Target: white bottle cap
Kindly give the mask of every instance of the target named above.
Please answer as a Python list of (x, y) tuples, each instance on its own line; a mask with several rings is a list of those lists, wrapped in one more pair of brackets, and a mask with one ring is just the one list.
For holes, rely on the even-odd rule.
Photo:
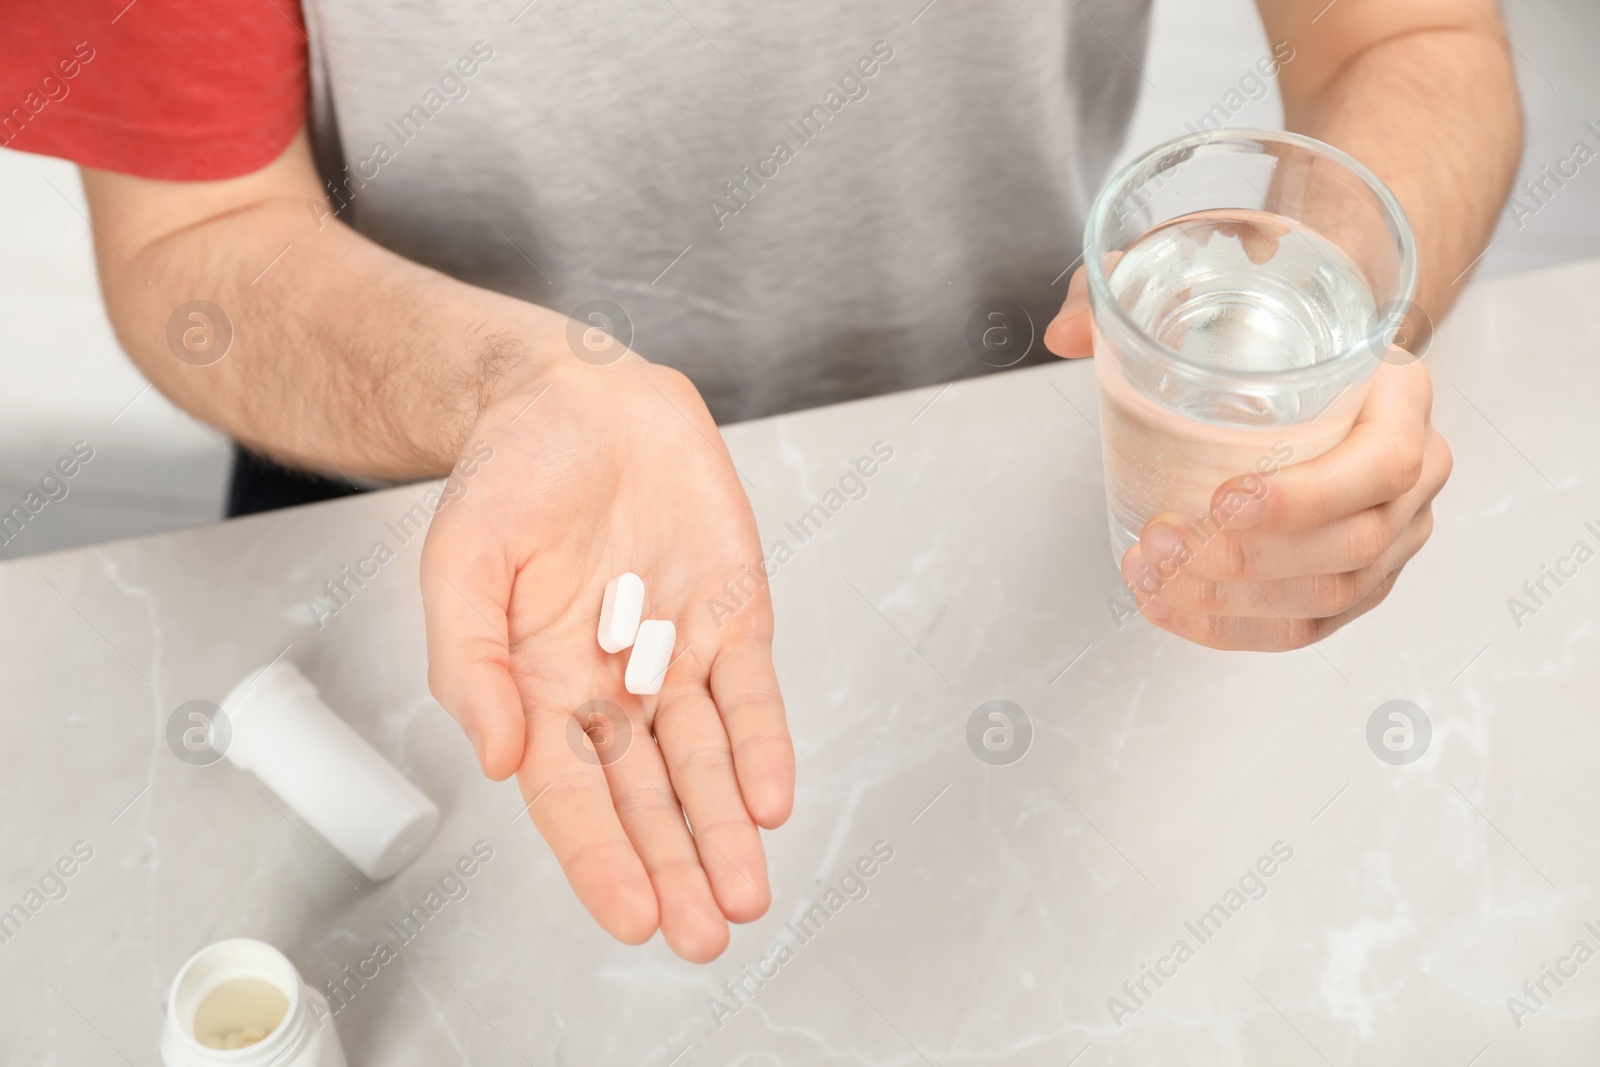
[(431, 838), (439, 821), (438, 807), (322, 701), (314, 687), (292, 663), (280, 660), (240, 682), (222, 703), (233, 732), (225, 757), (239, 768), (250, 771), (368, 878), (377, 881), (393, 876), (415, 859)]

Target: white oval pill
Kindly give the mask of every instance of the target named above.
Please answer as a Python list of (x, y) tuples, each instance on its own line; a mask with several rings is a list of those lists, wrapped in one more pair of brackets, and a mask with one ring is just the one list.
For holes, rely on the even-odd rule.
[(605, 586), (598, 630), (598, 643), (606, 653), (620, 652), (633, 644), (641, 620), (645, 589), (642, 579), (630, 571), (611, 579)]
[(672, 659), (676, 636), (674, 623), (663, 620), (646, 620), (640, 623), (625, 672), (625, 686), (628, 692), (637, 695), (653, 695), (659, 692)]

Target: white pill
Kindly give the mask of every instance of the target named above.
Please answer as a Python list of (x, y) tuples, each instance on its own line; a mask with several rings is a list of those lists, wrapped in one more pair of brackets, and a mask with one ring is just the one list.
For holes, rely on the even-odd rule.
[(628, 572), (611, 579), (605, 587), (598, 631), (598, 642), (606, 653), (617, 653), (632, 645), (640, 625), (645, 592), (645, 587), (641, 578), (635, 574)]
[(674, 623), (663, 620), (646, 620), (640, 623), (625, 672), (625, 686), (628, 692), (637, 695), (653, 695), (659, 692), (672, 659), (676, 636)]

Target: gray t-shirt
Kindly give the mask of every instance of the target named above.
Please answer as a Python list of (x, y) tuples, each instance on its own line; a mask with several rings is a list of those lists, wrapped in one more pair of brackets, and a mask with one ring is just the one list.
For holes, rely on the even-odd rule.
[(570, 314), (592, 301), (609, 301), (626, 312), (639, 353), (689, 374), (719, 421), (737, 420), (978, 374), (989, 369), (967, 343), (968, 320), (985, 301), (1010, 300), (1028, 311), (1039, 334), (1066, 292), (1062, 271), (1078, 257), (1085, 213), (1121, 140), (1138, 92), (1149, 0), (920, 0), (736, 4), (711, 0), (467, 0), (446, 4), (377, 0), (306, 0), (318, 158), (340, 216), (389, 249), (463, 280)]

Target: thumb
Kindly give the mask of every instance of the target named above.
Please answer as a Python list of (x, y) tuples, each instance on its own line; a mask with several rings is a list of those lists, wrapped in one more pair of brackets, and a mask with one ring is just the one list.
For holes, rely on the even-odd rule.
[(1079, 266), (1070, 281), (1067, 295), (1057, 315), (1046, 328), (1043, 337), (1044, 344), (1052, 353), (1065, 358), (1081, 358), (1093, 355), (1092, 324), (1085, 267)]
[(467, 733), (486, 776), (498, 781), (511, 776), (523, 759), (526, 723), (519, 691), (510, 673), (507, 613), (513, 577), (501, 552), (469, 537), (469, 527), (441, 523), (436, 519), (424, 543), (421, 578), (426, 621), (430, 691)]

